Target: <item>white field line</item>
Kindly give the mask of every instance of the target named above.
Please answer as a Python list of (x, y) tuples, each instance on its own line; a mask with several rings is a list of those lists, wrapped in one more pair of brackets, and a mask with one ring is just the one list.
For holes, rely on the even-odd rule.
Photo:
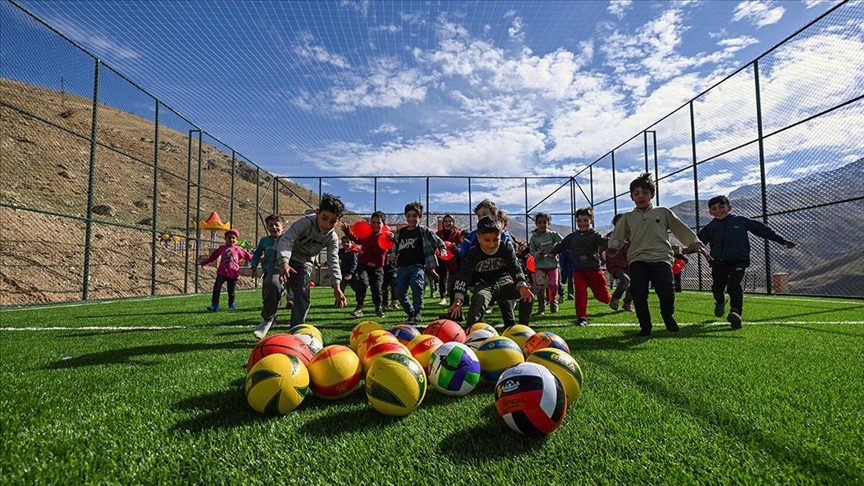
[(864, 306), (864, 300), (835, 300), (835, 298), (827, 298), (821, 299), (818, 297), (784, 297), (773, 295), (751, 294), (746, 294), (746, 299), (769, 300), (798, 301), (811, 301), (816, 300), (820, 302), (831, 303), (858, 305)]
[[(0, 327), (0, 332), (5, 331), (11, 332), (18, 331), (32, 332), (37, 331), (163, 331), (197, 329), (241, 329), (252, 328), (258, 325), (250, 323), (249, 325), (185, 325), (163, 326), (84, 326), (80, 327), (70, 326), (28, 327)], [(864, 321), (773, 321), (751, 322), (743, 321), (747, 326), (760, 325), (864, 325)], [(638, 323), (592, 323), (589, 327), (638, 327)], [(725, 321), (707, 324), (701, 323), (678, 323), (682, 326), (694, 326), (698, 327), (715, 326), (729, 326)], [(550, 324), (544, 324), (537, 328), (554, 328), (575, 327), (573, 323), (554, 323)], [(348, 330), (348, 326), (321, 325), (323, 329), (332, 328)], [(289, 329), (289, 325), (274, 325), (271, 330), (280, 329)], [(662, 324), (653, 326), (658, 329), (662, 329)]]

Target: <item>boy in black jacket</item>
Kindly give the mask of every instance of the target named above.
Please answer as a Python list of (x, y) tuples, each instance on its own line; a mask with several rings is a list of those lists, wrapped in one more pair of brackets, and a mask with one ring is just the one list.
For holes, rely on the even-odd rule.
[(740, 329), (743, 306), (743, 290), (741, 283), (746, 269), (750, 263), (750, 245), (748, 233), (783, 244), (788, 248), (795, 248), (795, 243), (784, 238), (762, 223), (746, 217), (730, 214), (732, 207), (727, 196), (717, 196), (709, 199), (709, 212), (714, 218), (711, 222), (699, 231), (697, 237), (710, 248), (712, 275), (713, 282), (712, 289), (715, 301), (714, 315), (721, 318), (724, 313), (726, 301), (724, 293), (728, 291), (731, 300), (728, 321), (733, 329)]
[[(478, 244), (468, 250), (454, 281), (454, 301), (449, 310), (451, 317), (455, 319), (460, 315), (463, 303), (466, 299), (468, 288), (473, 285), (473, 295), (466, 319), (466, 328), (481, 322), (490, 303), (494, 301), (519, 299), (519, 323), (529, 325), (534, 295), (531, 291), (517, 258), (514, 245), (501, 243), (502, 226), (501, 222), (488, 217), (482, 217), (478, 223), (477, 234)], [(504, 323), (508, 328), (512, 323)]]

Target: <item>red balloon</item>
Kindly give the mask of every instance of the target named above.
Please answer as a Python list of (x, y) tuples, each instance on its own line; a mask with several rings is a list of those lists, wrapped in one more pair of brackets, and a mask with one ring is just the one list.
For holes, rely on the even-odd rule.
[(447, 261), (451, 260), (454, 256), (454, 252), (447, 250), (442, 254), (440, 250), (441, 249), (436, 249), (436, 255), (443, 261)]
[(381, 249), (387, 251), (393, 247), (394, 243), (390, 238), (393, 233), (387, 232), (382, 232), (378, 238), (378, 244)]
[(533, 255), (529, 255), (526, 259), (526, 265), (527, 269), (531, 272), (536, 272), (536, 268), (535, 259)]
[(351, 232), (359, 239), (364, 239), (368, 237), (372, 234), (373, 230), (371, 223), (364, 220), (356, 222), (351, 228)]
[(686, 260), (678, 258), (674, 263), (672, 267), (673, 274), (677, 275), (681, 272), (686, 265)]

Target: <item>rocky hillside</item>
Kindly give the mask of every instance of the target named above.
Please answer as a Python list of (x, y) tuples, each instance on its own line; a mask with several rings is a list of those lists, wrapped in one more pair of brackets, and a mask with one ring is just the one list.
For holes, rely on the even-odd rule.
[[(206, 141), (201, 147), (201, 187), (198, 191), (198, 142), (182, 132), (161, 125), (157, 142), (153, 122), (102, 104), (98, 107), (97, 146), (94, 171), (93, 216), (88, 299), (102, 299), (151, 294), (151, 276), (155, 276), (157, 294), (194, 291), (196, 278), (195, 251), (186, 260), (186, 227), (192, 228), (190, 250), (195, 250), (195, 223), (214, 211), (241, 231), (241, 237), (254, 245), (265, 233), (262, 218), (273, 211), (273, 176), (239, 160), (234, 166), (234, 202), (232, 203), (232, 156)], [(87, 99), (0, 78), (0, 167), (3, 175), (0, 185), (0, 219), (5, 237), (0, 241), (0, 306), (78, 300), (82, 297), (85, 259), (92, 103)], [(279, 211), (292, 221), (308, 207), (317, 205), (317, 196), (299, 185), (280, 180)], [(209, 266), (198, 273), (199, 290), (206, 291), (215, 279), (215, 269)], [(209, 252), (211, 233), (205, 230), (198, 251)], [(158, 240), (155, 270), (151, 263), (151, 241)], [(241, 278), (241, 287), (253, 286), (252, 280)], [(154, 170), (154, 155), (158, 152), (158, 170)], [(156, 230), (153, 234), (154, 201)], [(187, 173), (191, 174), (192, 185), (187, 183)], [(220, 233), (215, 242), (223, 241)]]

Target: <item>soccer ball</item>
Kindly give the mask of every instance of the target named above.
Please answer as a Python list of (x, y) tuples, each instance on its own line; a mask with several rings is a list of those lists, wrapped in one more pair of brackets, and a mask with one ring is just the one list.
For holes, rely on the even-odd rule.
[(446, 319), (440, 319), (432, 322), (424, 329), (423, 334), (436, 336), (443, 342), (456, 342), (463, 343), (466, 337), (465, 332), (457, 322)]
[(398, 353), (387, 353), (380, 356), (372, 362), (366, 377), (365, 391), (368, 399), (373, 408), (384, 415), (395, 416), (404, 416), (415, 410), (420, 404), (425, 396), (427, 387), (427, 380), (423, 369), (413, 357)]
[(348, 396), (359, 387), (362, 376), (362, 369), (360, 361), (356, 354), (348, 347), (340, 345), (332, 345), (324, 348), (312, 358), (308, 367), (312, 391), (321, 398), (328, 399), (340, 399)]
[(453, 342), (448, 342), (437, 348), (431, 356), (429, 366), (429, 381), (434, 388), (443, 394), (455, 396), (464, 396), (471, 392), (480, 380), (480, 364), (474, 352), (465, 344)]
[(559, 380), (547, 368), (535, 363), (521, 363), (507, 370), (500, 376), (495, 389), (495, 402), (497, 411), (509, 427), (524, 435), (542, 435), (549, 434), (559, 426), (566, 415), (567, 405), (567, 396)]
[(312, 355), (316, 355), (323, 347), (323, 340), (321, 332), (314, 326), (307, 324), (299, 324), (289, 329), (288, 333), (299, 337), (309, 348)]
[(526, 361), (539, 364), (550, 370), (560, 381), (568, 397), (568, 404), (574, 403), (581, 393), (583, 382), (583, 373), (578, 363), (569, 353), (556, 348), (545, 348), (536, 351), (529, 355)]
[(527, 356), (540, 349), (547, 348), (554, 348), (562, 350), (569, 354), (570, 350), (566, 342), (559, 335), (547, 331), (539, 332), (531, 336), (526, 342), (524, 348), (524, 353)]
[(259, 413), (274, 414), (285, 414), (297, 408), (308, 393), (310, 380), (309, 374), (305, 365), (295, 356), (283, 354), (274, 354), (263, 357), (255, 364), (248, 373), (245, 382), (245, 395), (250, 406)]
[(505, 370), (520, 363), (524, 362), (524, 356), (520, 347), (515, 342), (508, 338), (500, 336), (496, 336), (488, 339), (478, 348), (476, 353), (481, 365), (481, 374), (483, 378), (493, 382), (497, 380)]
[(258, 342), (253, 349), (247, 362), (247, 370), (251, 370), (254, 365), (261, 359), (266, 356), (279, 353), (290, 355), (297, 357), (304, 365), (308, 365), (312, 357), (311, 349), (297, 336), (291, 334), (283, 333), (270, 336)]

